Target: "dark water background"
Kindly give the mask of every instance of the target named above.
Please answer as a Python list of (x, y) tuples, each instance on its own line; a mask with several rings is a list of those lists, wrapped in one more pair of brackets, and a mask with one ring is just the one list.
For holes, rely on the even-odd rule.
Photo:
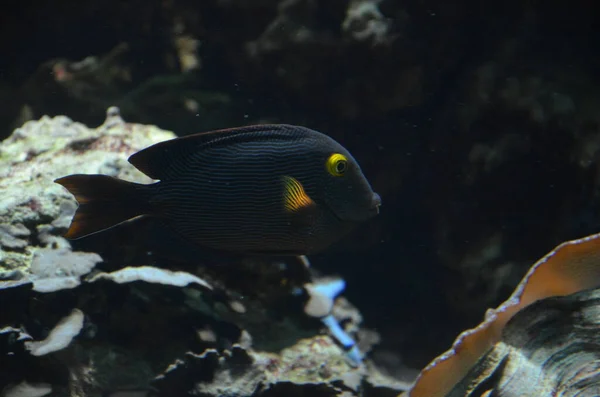
[[(552, 2), (530, 1), (390, 1), (373, 2), (381, 15), (362, 12), (344, 29), (349, 1), (249, 1), (57, 1), (11, 1), (0, 14), (0, 137), (5, 137), (26, 119), (61, 114), (94, 127), (102, 122), (107, 106), (118, 105), (126, 121), (156, 124), (179, 135), (265, 120), (306, 125), (332, 135), (353, 153), (384, 202), (381, 215), (335, 247), (311, 259), (322, 272), (341, 274), (348, 282), (346, 295), (363, 313), (367, 325), (381, 331), (384, 347), (399, 353), (411, 366), (420, 367), (448, 346), (459, 331), (478, 322), (486, 309), (504, 300), (530, 265), (560, 242), (598, 231), (600, 123), (598, 7), (591, 1)], [(111, 62), (91, 72), (78, 70), (76, 63), (89, 56), (103, 57), (124, 42), (128, 48)], [(191, 54), (177, 50), (177, 40), (199, 40), (197, 55), (201, 67), (184, 72), (182, 58)], [(384, 29), (369, 35), (369, 23)], [(59, 71), (72, 72), (67, 79), (59, 79)]]

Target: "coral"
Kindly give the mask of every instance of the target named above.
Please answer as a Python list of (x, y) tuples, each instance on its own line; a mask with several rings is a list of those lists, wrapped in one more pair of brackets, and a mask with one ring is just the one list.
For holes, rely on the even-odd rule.
[(342, 24), (343, 31), (349, 34), (354, 39), (358, 41), (369, 41), (374, 44), (379, 44), (389, 42), (392, 38), (390, 34), (391, 28), (391, 19), (385, 18), (379, 8), (379, 4), (383, 0), (351, 0), (346, 13), (346, 17)]
[(64, 318), (51, 330), (46, 339), (42, 341), (29, 341), (25, 342), (25, 348), (34, 356), (40, 356), (45, 355), (64, 349), (69, 346), (75, 337), (79, 334), (83, 327), (84, 315), (80, 310), (74, 309), (71, 314)]
[(29, 270), (32, 274), (28, 279), (32, 281), (34, 290), (40, 292), (50, 292), (77, 287), (80, 283), (80, 277), (90, 273), (95, 266), (102, 261), (102, 257), (95, 253), (73, 251), (66, 247), (61, 248), (48, 247), (35, 249), (33, 259)]
[(171, 272), (167, 270), (144, 266), (123, 269), (110, 273), (97, 273), (88, 280), (92, 282), (101, 279), (108, 279), (119, 284), (140, 281), (183, 287), (193, 283), (208, 289), (213, 289), (210, 285), (196, 276), (183, 272)]
[(31, 384), (26, 382), (22, 382), (14, 385), (9, 385), (5, 387), (2, 391), (2, 395), (6, 397), (42, 397), (47, 395), (51, 393), (52, 389), (48, 384)]

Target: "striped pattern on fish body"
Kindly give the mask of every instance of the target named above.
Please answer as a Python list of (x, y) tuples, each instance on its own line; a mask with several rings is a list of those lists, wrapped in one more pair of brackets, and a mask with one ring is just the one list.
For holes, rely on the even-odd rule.
[[(116, 200), (132, 210), (137, 204), (143, 211), (139, 214), (159, 217), (179, 235), (201, 246), (219, 250), (251, 253), (304, 254), (320, 251), (343, 236), (359, 222), (376, 215), (381, 200), (372, 190), (355, 160), (348, 151), (330, 137), (307, 128), (287, 125), (259, 125), (192, 135), (157, 144), (132, 155), (129, 161), (140, 170), (160, 182), (150, 185), (135, 185), (136, 193), (125, 200)], [(77, 195), (85, 184), (84, 176), (70, 176), (56, 180)], [(71, 237), (86, 235), (86, 228), (77, 231), (77, 222)], [(81, 193), (78, 202), (89, 205), (89, 197)]]

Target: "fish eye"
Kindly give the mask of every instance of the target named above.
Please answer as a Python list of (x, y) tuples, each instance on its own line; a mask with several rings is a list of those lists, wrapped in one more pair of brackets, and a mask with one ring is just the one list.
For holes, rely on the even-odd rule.
[(332, 175), (338, 177), (344, 175), (348, 167), (348, 161), (346, 157), (342, 154), (338, 153), (333, 153), (328, 159), (326, 165), (327, 171)]

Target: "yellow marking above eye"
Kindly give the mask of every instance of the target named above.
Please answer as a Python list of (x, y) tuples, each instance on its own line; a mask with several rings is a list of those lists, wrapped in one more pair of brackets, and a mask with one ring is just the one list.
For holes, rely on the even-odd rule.
[(327, 159), (326, 166), (327, 170), (331, 175), (339, 177), (343, 175), (346, 171), (348, 167), (348, 159), (342, 154), (338, 153), (334, 153)]

